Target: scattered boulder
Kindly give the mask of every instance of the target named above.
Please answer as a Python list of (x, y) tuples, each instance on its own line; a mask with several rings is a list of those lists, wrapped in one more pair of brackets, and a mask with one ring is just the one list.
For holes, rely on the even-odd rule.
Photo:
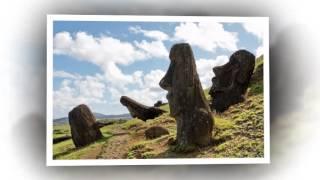
[(136, 117), (144, 121), (148, 120), (149, 119), (154, 119), (154, 118), (159, 116), (165, 112), (167, 112), (157, 107), (150, 107), (142, 104), (126, 96), (122, 96), (120, 99), (121, 104), (127, 107), (132, 117)]
[(163, 104), (161, 100), (157, 101), (154, 105), (154, 107), (159, 107)]
[(245, 94), (249, 84), (255, 65), (255, 56), (251, 53), (245, 50), (239, 50), (234, 53), (230, 56), (229, 62), (221, 66), (214, 67), (213, 70), (215, 77), (212, 78), (212, 86), (209, 92), (212, 98), (212, 101), (210, 105), (212, 109), (216, 110), (218, 112), (223, 112), (228, 109), (232, 105), (241, 102), (245, 101)]
[(176, 145), (177, 149), (183, 151), (188, 149), (188, 147), (195, 146), (204, 146), (210, 144), (211, 142), (213, 127), (213, 119), (211, 111), (205, 97), (196, 68), (194, 56), (190, 45), (186, 43), (179, 44), (176, 44), (171, 48), (169, 57), (171, 61), (169, 68), (163, 78), (159, 83), (160, 87), (168, 91), (167, 98), (169, 102), (170, 115), (176, 119), (177, 126)]
[(68, 115), (70, 127), (71, 127), (71, 131), (72, 139), (76, 147), (80, 147), (85, 146), (103, 137), (98, 126), (96, 123), (95, 117), (87, 105), (82, 104), (72, 109), (74, 110), (70, 111)]
[(159, 126), (154, 126), (149, 128), (145, 131), (145, 135), (146, 139), (154, 139), (159, 137), (165, 135), (169, 134), (169, 132), (166, 128)]

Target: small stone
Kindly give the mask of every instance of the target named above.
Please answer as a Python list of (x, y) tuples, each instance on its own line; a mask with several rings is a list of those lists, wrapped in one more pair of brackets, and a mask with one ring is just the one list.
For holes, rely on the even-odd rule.
[(159, 137), (165, 135), (169, 134), (169, 132), (166, 128), (159, 126), (154, 126), (149, 128), (145, 131), (145, 135), (146, 139), (154, 139)]

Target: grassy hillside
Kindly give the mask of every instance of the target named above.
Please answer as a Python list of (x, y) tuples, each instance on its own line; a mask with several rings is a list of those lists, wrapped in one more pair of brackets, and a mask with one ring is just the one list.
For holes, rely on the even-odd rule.
[[(166, 113), (152, 120), (145, 122), (138, 119), (134, 119), (127, 121), (123, 121), (101, 128), (104, 138), (88, 146), (79, 149), (75, 148), (71, 140), (67, 140), (53, 145), (54, 159), (101, 159), (142, 158), (200, 158), (245, 157), (263, 157), (264, 142), (263, 121), (263, 86), (262, 77), (258, 77), (251, 83), (247, 94), (247, 98), (245, 102), (237, 104), (231, 107), (223, 113), (217, 114), (213, 114), (215, 125), (213, 137), (214, 140), (212, 145), (207, 147), (201, 148), (189, 153), (177, 153), (173, 151), (173, 147), (169, 142), (175, 139), (176, 127), (175, 120)], [(144, 136), (144, 131), (149, 127), (158, 125), (168, 129), (170, 134), (151, 140), (146, 140)], [(69, 125), (64, 125), (54, 126), (54, 137), (70, 135)], [(259, 57), (256, 64), (255, 73), (263, 66), (263, 57)], [(160, 107), (163, 109), (169, 111), (169, 104)], [(205, 92), (207, 98), (209, 98), (208, 89)]]

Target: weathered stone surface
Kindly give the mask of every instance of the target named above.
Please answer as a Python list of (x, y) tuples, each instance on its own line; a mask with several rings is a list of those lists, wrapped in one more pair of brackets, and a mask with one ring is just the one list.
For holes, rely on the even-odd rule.
[(126, 96), (122, 96), (120, 99), (121, 104), (127, 107), (132, 117), (136, 117), (144, 121), (157, 117), (165, 112), (165, 111), (159, 108), (155, 107), (150, 107), (142, 104)]
[(72, 109), (74, 110), (70, 111), (68, 115), (70, 127), (71, 127), (71, 131), (72, 139), (76, 147), (81, 147), (89, 144), (103, 137), (102, 136), (102, 135), (99, 128), (97, 124), (94, 116), (88, 106), (82, 104)]
[(170, 56), (171, 62), (169, 68), (166, 74), (159, 83), (160, 87), (168, 91), (167, 98), (169, 102), (170, 111), (170, 115), (176, 119), (177, 126), (176, 149), (183, 151), (188, 149), (192, 146), (203, 146), (207, 145), (211, 142), (213, 126), (213, 119), (211, 111), (205, 97), (197, 72), (194, 56), (190, 45), (185, 43), (176, 44), (171, 48), (169, 58)]
[(245, 97), (244, 96), (248, 87), (254, 69), (255, 63), (255, 56), (251, 53), (245, 50), (239, 50), (232, 54), (229, 60), (229, 62), (224, 65), (215, 67), (213, 69), (214, 74), (215, 72), (215, 77), (212, 78), (212, 86), (209, 92), (212, 98), (212, 101), (210, 105), (212, 109), (214, 109), (218, 112), (222, 112), (228, 109), (232, 105), (244, 101)]
[(165, 135), (169, 134), (169, 132), (166, 128), (159, 126), (155, 126), (148, 128), (145, 132), (145, 137), (148, 139), (154, 139), (159, 137)]

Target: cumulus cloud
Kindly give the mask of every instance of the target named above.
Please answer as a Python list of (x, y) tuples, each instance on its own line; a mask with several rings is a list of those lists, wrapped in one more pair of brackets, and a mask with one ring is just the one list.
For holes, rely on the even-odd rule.
[(247, 32), (252, 34), (256, 36), (258, 39), (262, 40), (263, 36), (263, 32), (264, 24), (261, 22), (256, 21), (254, 22), (248, 22), (242, 23), (243, 27)]
[(154, 41), (148, 42), (144, 40), (140, 42), (135, 41), (135, 45), (140, 49), (144, 51), (149, 57), (155, 57), (164, 58), (168, 57), (169, 52), (168, 51), (164, 45), (162, 41)]
[(140, 84), (141, 85), (136, 88), (126, 88), (120, 89), (113, 87), (112, 87), (110, 91), (114, 100), (119, 101), (120, 96), (124, 96), (122, 95), (128, 96), (146, 105), (152, 105), (157, 101), (159, 100), (166, 101), (165, 94), (166, 96), (166, 91), (160, 88), (159, 83), (161, 79), (165, 74), (165, 72), (159, 69), (155, 69), (157, 70), (152, 70), (148, 73), (144, 75), (143, 73), (139, 73), (139, 71), (136, 72), (132, 75), (140, 78), (135, 82), (140, 83)]
[(237, 44), (238, 40), (237, 33), (231, 32), (226, 31), (221, 23), (211, 22), (201, 22), (197, 23), (188, 22), (182, 23), (175, 28), (174, 37), (175, 40), (180, 41), (182, 40), (200, 48), (207, 51), (214, 51), (218, 48), (227, 49), (225, 50), (233, 51), (237, 49)]
[(165, 33), (161, 31), (155, 30), (145, 30), (138, 26), (134, 26), (136, 27), (129, 27), (129, 31), (137, 34), (140, 33), (141, 33), (145, 36), (152, 39), (160, 41), (168, 40), (169, 38), (169, 36)]
[(94, 103), (105, 103), (104, 97), (104, 93), (106, 89), (106, 86), (103, 81), (103, 78), (100, 74), (95, 76), (79, 76), (75, 78), (71, 79), (64, 79), (61, 84), (59, 88), (53, 91), (53, 110), (55, 115), (66, 116), (69, 111), (74, 107), (78, 105), (83, 103), (87, 104)]
[(196, 61), (197, 71), (203, 88), (205, 89), (211, 86), (212, 85), (211, 80), (215, 75), (214, 74), (212, 69), (213, 67), (222, 65), (228, 62), (228, 57), (223, 55), (224, 56), (217, 56), (216, 59), (200, 59)]
[(86, 61), (96, 65), (101, 68), (101, 69), (105, 74), (106, 79), (112, 83), (123, 87), (127, 84), (134, 82), (134, 80), (131, 75), (127, 75), (122, 72), (118, 65), (128, 65), (140, 60), (145, 60), (149, 58), (156, 57), (164, 57), (168, 53), (162, 42), (158, 41), (153, 42), (149, 43), (143, 40), (141, 43), (136, 42), (136, 47), (132, 44), (128, 42), (121, 41), (117, 39), (107, 36), (95, 37), (91, 35), (84, 32), (77, 32), (73, 38), (69, 32), (60, 32), (55, 34), (53, 42), (54, 42), (54, 54), (62, 54), (71, 56), (81, 61)]
[(107, 36), (95, 37), (85, 32), (77, 32), (73, 38), (69, 32), (60, 32), (55, 35), (53, 40), (54, 44), (54, 54), (66, 54), (74, 57), (80, 60), (87, 61), (102, 67), (106, 66), (110, 62), (126, 65), (130, 64), (137, 60), (141, 60), (145, 58), (145, 54), (134, 47), (131, 43), (127, 42), (123, 42), (117, 39)]

